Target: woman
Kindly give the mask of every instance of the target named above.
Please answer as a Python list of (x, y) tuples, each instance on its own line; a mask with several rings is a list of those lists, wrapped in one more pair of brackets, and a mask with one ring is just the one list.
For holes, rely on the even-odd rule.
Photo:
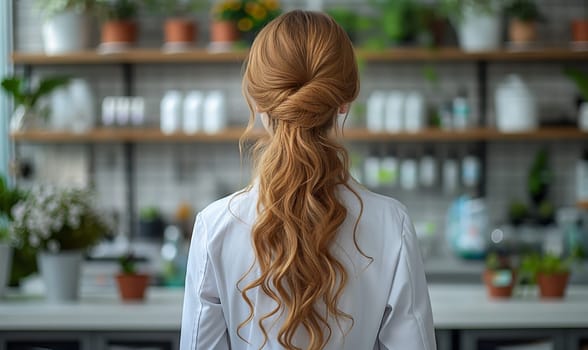
[(261, 31), (254, 42), (247, 61), (242, 89), (252, 111), (249, 130), (258, 112), (270, 137), (257, 143), (254, 180), (248, 189), (211, 204), (197, 216), (190, 251), (182, 324), (181, 349), (306, 349), (310, 350), (435, 349), (433, 323), (425, 278), (413, 227), (403, 205), (392, 199), (369, 192), (349, 178), (347, 153), (333, 138), (338, 116), (345, 113), (359, 91), (358, 73), (353, 48), (345, 32), (329, 17), (320, 13), (293, 11), (280, 16)]

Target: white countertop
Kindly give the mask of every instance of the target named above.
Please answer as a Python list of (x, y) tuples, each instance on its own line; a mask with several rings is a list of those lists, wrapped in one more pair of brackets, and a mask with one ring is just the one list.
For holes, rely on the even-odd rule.
[[(121, 302), (115, 294), (111, 293), (104, 295), (85, 295), (79, 303), (60, 305), (52, 305), (39, 298), (11, 296), (0, 302), (0, 331), (30, 330), (65, 331), (179, 331), (180, 325), (183, 290), (179, 289), (171, 290), (152, 288), (145, 303), (131, 304)], [(502, 301), (488, 300), (483, 285), (436, 285), (430, 285), (430, 291), (436, 328), (441, 329), (556, 328), (588, 328), (588, 287), (571, 286), (566, 299), (559, 301), (540, 301), (536, 297), (518, 298)]]

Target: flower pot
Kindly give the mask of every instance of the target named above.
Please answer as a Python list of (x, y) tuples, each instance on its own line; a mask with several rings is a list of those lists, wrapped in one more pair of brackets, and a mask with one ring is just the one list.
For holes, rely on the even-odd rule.
[(572, 41), (578, 43), (587, 43), (588, 41), (588, 19), (580, 19), (578, 20), (574, 20), (571, 25), (572, 29)]
[(238, 30), (235, 22), (231, 21), (215, 21), (217, 20), (211, 22), (211, 26), (210, 31), (211, 35), (210, 40), (213, 43), (234, 43), (240, 39), (240, 34)]
[(10, 124), (10, 128), (11, 132), (19, 132), (31, 130), (36, 129), (43, 127), (43, 124), (41, 120), (36, 111), (28, 107), (21, 105), (16, 108), (13, 113), (11, 117)]
[(139, 236), (143, 238), (161, 240), (163, 237), (163, 233), (165, 228), (165, 224), (161, 218), (155, 218), (151, 220), (139, 219)]
[(507, 298), (511, 297), (515, 282), (515, 273), (510, 270), (500, 270), (496, 271), (492, 270), (485, 270), (483, 274), (483, 280), (487, 288), (488, 296), (492, 298)]
[(585, 101), (580, 104), (579, 108), (578, 121), (578, 128), (584, 131), (588, 131), (588, 101)]
[(133, 21), (107, 21), (102, 25), (101, 36), (101, 45), (104, 50), (112, 50), (125, 49), (134, 44), (137, 39), (137, 23)]
[(79, 296), (80, 268), (83, 260), (82, 251), (63, 251), (65, 252), (55, 253), (41, 252), (37, 255), (38, 263), (42, 279), (45, 285), (45, 292), (47, 300), (54, 303), (71, 302), (77, 300)]
[(9, 280), (11, 270), (12, 254), (12, 249), (10, 245), (4, 243), (0, 243), (0, 298), (2, 298), (5, 292), (5, 290)]
[(43, 23), (42, 30), (42, 34), (45, 53), (50, 55), (78, 51), (86, 49), (90, 46), (90, 26), (88, 17), (83, 13), (79, 13), (75, 11), (65, 11), (49, 18)]
[(539, 273), (537, 276), (537, 281), (541, 298), (563, 298), (566, 290), (569, 277), (569, 273), (562, 273), (550, 275)]
[(177, 44), (190, 44), (194, 43), (197, 34), (196, 30), (196, 26), (194, 21), (186, 19), (180, 18), (170, 18), (165, 21), (164, 28), (164, 33), (166, 45), (170, 43)]
[(501, 21), (500, 16), (496, 13), (489, 14), (485, 13), (481, 13), (474, 8), (466, 6), (458, 25), (457, 32), (460, 45), (463, 51), (470, 52), (495, 50), (500, 47), (501, 40), (500, 36), (501, 30)]
[(148, 286), (149, 282), (149, 276), (145, 274), (120, 274), (116, 276), (116, 278), (118, 287), (121, 298), (126, 301), (132, 301), (143, 300), (145, 296), (145, 292)]
[(512, 43), (517, 44), (527, 44), (535, 41), (537, 33), (536, 27), (536, 22), (532, 21), (524, 21), (517, 19), (511, 19), (509, 26), (509, 39)]

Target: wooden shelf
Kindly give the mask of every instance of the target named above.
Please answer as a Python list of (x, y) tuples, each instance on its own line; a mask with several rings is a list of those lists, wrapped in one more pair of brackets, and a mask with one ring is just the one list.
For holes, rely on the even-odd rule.
[[(544, 128), (532, 132), (516, 133), (502, 133), (494, 129), (486, 128), (478, 128), (461, 131), (446, 131), (438, 129), (429, 129), (414, 133), (375, 133), (365, 129), (346, 129), (343, 133), (343, 140), (347, 141), (384, 142), (465, 142), (498, 141), (567, 140), (588, 139), (588, 132), (584, 132), (574, 128)], [(214, 134), (197, 133), (193, 134), (176, 133), (172, 134), (164, 134), (157, 129), (133, 129), (129, 128), (113, 129), (104, 128), (81, 134), (69, 132), (41, 131), (32, 131), (12, 133), (11, 137), (16, 142), (47, 143), (95, 143), (118, 142), (237, 142), (244, 132), (244, 128), (233, 128)], [(259, 138), (265, 133), (260, 130), (253, 133), (251, 138)]]
[[(43, 53), (32, 53), (16, 52), (12, 54), (12, 59), (15, 64), (46, 65), (92, 64), (143, 63), (240, 63), (247, 57), (247, 50), (218, 53), (214, 53), (202, 48), (189, 50), (184, 52), (168, 53), (158, 49), (149, 49), (137, 48), (114, 54), (104, 54), (97, 51), (87, 51), (55, 55), (47, 55)], [(457, 48), (422, 49), (418, 48), (401, 48), (377, 51), (357, 49), (358, 57), (369, 62), (419, 61), (549, 61), (588, 60), (588, 51), (577, 51), (566, 48), (550, 48), (521, 51), (504, 50), (470, 53), (464, 52)]]

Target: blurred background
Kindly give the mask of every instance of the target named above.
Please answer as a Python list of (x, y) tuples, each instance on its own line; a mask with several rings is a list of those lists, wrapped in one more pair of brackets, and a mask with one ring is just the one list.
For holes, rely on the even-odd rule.
[[(249, 158), (238, 150), (250, 114), (241, 92), (241, 67), (257, 31), (279, 14), (296, 8), (327, 12), (345, 29), (356, 48), (361, 77), (361, 92), (341, 126), (340, 140), (349, 150), (353, 177), (371, 190), (394, 197), (405, 204), (415, 224), (430, 287), (440, 349), (588, 349), (588, 152), (588, 2), (584, 0), (346, 0), (230, 0), (10, 0), (0, 3), (0, 123), (0, 295), (0, 349), (169, 349), (177, 347), (182, 291), (189, 242), (195, 214), (211, 202), (246, 186), (251, 179)], [(244, 141), (245, 149), (265, 133), (258, 124)], [(122, 292), (125, 275), (137, 277), (129, 284), (140, 287), (137, 294)]]

